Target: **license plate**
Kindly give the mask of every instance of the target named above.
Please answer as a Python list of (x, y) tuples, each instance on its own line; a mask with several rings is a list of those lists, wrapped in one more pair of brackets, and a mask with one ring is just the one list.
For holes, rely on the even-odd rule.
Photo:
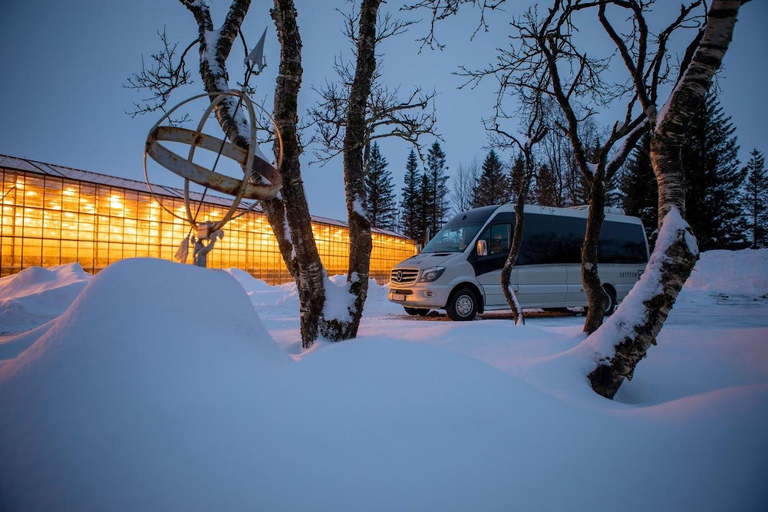
[(405, 302), (406, 298), (406, 295), (403, 294), (393, 293), (391, 297), (392, 302), (393, 301), (400, 302)]

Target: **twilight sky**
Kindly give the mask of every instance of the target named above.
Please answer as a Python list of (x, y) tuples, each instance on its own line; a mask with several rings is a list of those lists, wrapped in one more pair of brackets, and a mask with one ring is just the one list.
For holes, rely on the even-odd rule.
[[(196, 36), (196, 26), (190, 13), (176, 0), (136, 0), (129, 2), (94, 0), (70, 0), (66, 2), (0, 0), (0, 86), (4, 114), (0, 122), (0, 153), (135, 179), (143, 180), (142, 153), (146, 134), (160, 116), (153, 113), (133, 119), (125, 114), (142, 95), (122, 87), (129, 75), (140, 70), (142, 53), (146, 59), (161, 46), (156, 32), (165, 26), (170, 39), (180, 41), (182, 49)], [(415, 39), (425, 33), (426, 22), (415, 26), (406, 34), (386, 41), (379, 49), (384, 55), (384, 82), (405, 92), (416, 86), (437, 91), (438, 125), (451, 176), (460, 164), (483, 159), (487, 140), (480, 121), (491, 114), (493, 84), (489, 82), (476, 89), (457, 89), (463, 80), (451, 74), (461, 65), (480, 67), (494, 59), (494, 48), (507, 44), (509, 17), (531, 2), (519, 1), (488, 18), (492, 30), (469, 39), (477, 25), (477, 13), (470, 10), (438, 27), (439, 40), (447, 45), (446, 51), (421, 51)], [(768, 76), (768, 30), (768, 5), (762, 0), (744, 5), (719, 81), (721, 103), (735, 125), (743, 165), (753, 147), (768, 153), (768, 105), (764, 91)], [(318, 97), (310, 88), (335, 78), (332, 68), (334, 57), (342, 52), (349, 57), (349, 46), (340, 32), (343, 18), (333, 9), (350, 9), (346, 0), (296, 0), (302, 39), (304, 75), (299, 109), (308, 109)], [(312, 214), (346, 219), (341, 156), (324, 166), (309, 164), (311, 149), (303, 160), (302, 171)], [(269, 10), (273, 2), (254, 0), (243, 27), (249, 46), (255, 44), (264, 27), (268, 27), (266, 47), (267, 70), (251, 82), (258, 87), (256, 98), (272, 97), (280, 52)], [(400, 190), (409, 147), (403, 142), (388, 139), (380, 145)], [(659, 20), (669, 20), (679, 7), (680, 1), (658, 0), (657, 9)], [(196, 84), (174, 95), (171, 105), (202, 91), (194, 60), (192, 68)], [(580, 35), (597, 48), (607, 43), (603, 34), (588, 27)], [(232, 85), (241, 75), (241, 53), (233, 53), (229, 63)], [(151, 179), (165, 184), (180, 185), (181, 181), (168, 172), (157, 169)], [(228, 2), (214, 1), (214, 24), (220, 25)], [(394, 13), (403, 2), (390, 1), (381, 8)], [(615, 120), (608, 113), (599, 120), (607, 125)], [(271, 148), (263, 146), (264, 153), (271, 154)]]

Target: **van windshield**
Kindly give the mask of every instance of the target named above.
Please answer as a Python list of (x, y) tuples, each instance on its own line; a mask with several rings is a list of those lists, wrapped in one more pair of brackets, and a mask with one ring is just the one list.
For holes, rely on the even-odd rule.
[(446, 226), (435, 235), (423, 249), (422, 253), (455, 252), (463, 252), (472, 241), (481, 227), (481, 224), (466, 224), (459, 226)]

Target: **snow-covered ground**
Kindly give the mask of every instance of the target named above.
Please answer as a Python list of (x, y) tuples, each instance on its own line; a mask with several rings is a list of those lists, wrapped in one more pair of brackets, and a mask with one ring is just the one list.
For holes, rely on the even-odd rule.
[(316, 511), (709, 510), (768, 511), (768, 250), (704, 253), (657, 342), (613, 402), (592, 393), (584, 375), (591, 364), (587, 351), (581, 349), (583, 316), (530, 313), (525, 326), (514, 326), (507, 314), (495, 313), (474, 322), (456, 323), (443, 316), (409, 317), (386, 299), (386, 288), (373, 285), (358, 339), (342, 343), (321, 342), (307, 352), (300, 351), (296, 287), (270, 287), (239, 271), (205, 270), (158, 260), (138, 259), (118, 262), (92, 279), (75, 266), (30, 270), (0, 280), (0, 332), (17, 332), (0, 336), (0, 510), (215, 510)]

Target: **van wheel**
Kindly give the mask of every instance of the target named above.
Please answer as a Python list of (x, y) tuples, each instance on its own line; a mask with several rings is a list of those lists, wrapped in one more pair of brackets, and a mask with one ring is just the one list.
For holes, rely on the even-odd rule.
[(457, 290), (451, 295), (446, 308), (449, 319), (456, 321), (468, 321), (474, 319), (479, 309), (479, 302), (477, 296), (471, 289), (464, 287)]
[(615, 311), (617, 306), (616, 301), (616, 293), (612, 287), (604, 284), (603, 288), (605, 292), (606, 296), (606, 305), (604, 311), (604, 316), (612, 315)]
[(420, 316), (426, 316), (430, 311), (429, 309), (413, 308), (404, 306), (404, 309), (407, 314), (413, 316), (417, 315)]

